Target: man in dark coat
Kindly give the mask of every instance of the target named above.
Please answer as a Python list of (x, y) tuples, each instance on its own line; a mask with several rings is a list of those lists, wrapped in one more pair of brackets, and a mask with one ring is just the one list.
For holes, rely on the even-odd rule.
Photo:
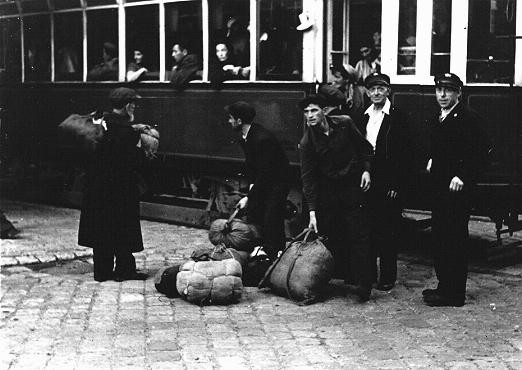
[(242, 136), (241, 145), (245, 154), (246, 175), (250, 185), (248, 194), (239, 201), (238, 205), (239, 209), (247, 209), (248, 222), (258, 225), (261, 229), (264, 250), (271, 259), (277, 258), (277, 253), (285, 247), (284, 219), (286, 200), (289, 190), (288, 180), (289, 172), (289, 162), (281, 145), (273, 134), (262, 126), (253, 122), (256, 113), (254, 107), (245, 101), (238, 101), (224, 108), (229, 116), (229, 123), (233, 130), (240, 132)]
[(323, 109), (327, 103), (322, 95), (312, 95), (300, 101), (299, 106), (303, 111), (306, 122), (304, 135), (300, 142), (301, 164), (301, 175), (305, 200), (309, 211), (309, 228), (328, 237), (327, 246), (333, 253), (337, 270), (343, 266), (355, 277), (355, 281), (346, 273), (345, 282), (356, 282), (355, 292), (362, 303), (370, 299), (372, 279), (371, 256), (369, 244), (369, 231), (364, 193), (370, 189), (370, 159), (372, 152), (371, 146), (360, 133), (349, 116), (327, 116)]
[(139, 97), (134, 90), (122, 87), (112, 90), (109, 97), (113, 110), (104, 116), (106, 131), (94, 154), (88, 168), (80, 221), (78, 245), (93, 248), (94, 270), (94, 279), (99, 282), (113, 279), (117, 281), (130, 280), (143, 280), (147, 278), (146, 274), (137, 272), (135, 259), (132, 253), (142, 251), (143, 246), (139, 215), (139, 193), (137, 181), (137, 172), (145, 157), (144, 152), (140, 146), (140, 131), (131, 126), (134, 117), (135, 101)]
[(470, 213), (470, 198), (476, 184), (477, 177), (486, 162), (489, 148), (487, 140), (482, 130), (484, 126), (478, 113), (465, 106), (460, 100), (463, 83), (458, 76), (452, 73), (446, 73), (435, 78), (436, 98), (441, 110), (432, 122), (431, 157), (426, 168), (431, 174), (433, 188), (432, 231), (435, 240), (434, 265), (438, 281), (437, 289), (424, 289), (423, 294), (426, 304), (432, 306), (464, 306), (468, 266), (467, 248), (468, 234), (468, 224)]
[[(368, 204), (371, 228), (371, 239), (372, 249), (375, 255), (374, 262), (379, 256), (379, 278), (377, 289), (387, 291), (394, 287), (397, 276), (397, 265), (398, 235), (402, 213), (401, 200), (407, 174), (406, 165), (407, 160), (406, 117), (402, 112), (392, 105), (389, 99), (391, 93), (390, 79), (387, 75), (376, 72), (369, 75), (365, 80), (368, 95), (372, 103), (365, 113), (359, 130), (375, 150), (372, 165), (372, 186), (368, 195)], [(377, 270), (374, 277), (377, 278)]]
[(200, 68), (197, 56), (194, 54), (189, 54), (187, 47), (181, 43), (175, 43), (172, 49), (172, 56), (175, 61), (175, 65), (172, 69), (170, 76), (170, 82), (178, 89), (184, 89), (190, 81), (200, 79), (197, 73)]

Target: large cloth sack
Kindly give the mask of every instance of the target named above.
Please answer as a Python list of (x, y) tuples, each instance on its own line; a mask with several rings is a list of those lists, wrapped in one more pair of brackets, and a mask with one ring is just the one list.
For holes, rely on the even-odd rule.
[(212, 222), (209, 229), (209, 239), (213, 245), (217, 245), (222, 244), (229, 248), (233, 248), (239, 251), (244, 251), (251, 252), (258, 243), (260, 238), (260, 233), (254, 225), (245, 222), (240, 219), (235, 218), (239, 210), (237, 208), (229, 219), (218, 219)]
[(100, 124), (96, 124), (94, 120), (94, 114), (83, 115), (77, 114), (72, 114), (59, 124), (58, 129), (61, 139), (65, 145), (80, 149), (82, 152), (89, 153), (93, 153), (104, 134), (105, 129), (99, 120)]
[(310, 304), (315, 302), (322, 298), (325, 289), (332, 276), (334, 269), (334, 261), (331, 253), (322, 242), (320, 238), (309, 241), (311, 230), (306, 229), (290, 242), (278, 259), (277, 258), (267, 271), (262, 281), (260, 282), (259, 287), (270, 287), (273, 292), (281, 296), (285, 296), (303, 305)]
[(158, 151), (159, 145), (160, 133), (156, 129), (151, 127), (147, 125), (140, 124), (138, 125), (133, 125), (133, 127), (141, 126), (145, 126), (141, 131), (140, 135), (141, 141), (141, 146), (145, 153), (145, 156), (149, 159), (153, 159)]
[(176, 283), (177, 275), (182, 264), (178, 263), (171, 266), (167, 266), (159, 269), (155, 275), (154, 279), (154, 283), (156, 288), (158, 292), (165, 294), (168, 298), (180, 297), (176, 287)]
[(230, 258), (219, 261), (200, 261), (198, 262), (191, 260), (182, 265), (177, 276), (176, 286), (179, 294), (189, 302), (200, 305), (224, 305), (237, 302), (240, 298), (242, 294), (243, 287), (241, 279), (242, 271), (240, 263), (234, 259)]

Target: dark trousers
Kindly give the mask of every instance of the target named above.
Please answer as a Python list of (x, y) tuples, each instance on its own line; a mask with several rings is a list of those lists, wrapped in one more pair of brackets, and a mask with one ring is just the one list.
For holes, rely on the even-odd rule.
[(455, 299), (465, 299), (466, 286), (468, 269), (468, 255), (467, 251), (468, 241), (469, 204), (467, 194), (463, 193), (450, 193), (448, 190), (437, 193), (432, 211), (432, 231), (434, 242), (434, 265), (436, 274), (438, 281), (438, 288), (442, 294)]
[[(391, 283), (395, 283), (397, 276), (397, 258), (399, 237), (398, 237), (400, 226), (402, 210), (399, 199), (390, 199), (387, 195), (387, 190), (370, 190), (368, 203), (371, 235), (370, 238), (373, 263), (373, 280), (377, 281), (378, 270), (379, 272), (379, 281), (384, 284)], [(379, 257), (379, 262), (377, 265), (377, 257)]]
[(284, 249), (286, 240), (285, 233), (284, 221), (286, 202), (289, 190), (287, 185), (282, 184), (274, 186), (270, 189), (262, 193), (258, 199), (249, 199), (248, 210), (248, 214), (247, 218), (249, 223), (256, 224), (260, 229), (262, 237), (263, 247), (268, 256), (272, 259), (276, 258), (279, 251)]
[(361, 192), (358, 188), (348, 189), (341, 191), (335, 191), (326, 193), (316, 214), (319, 234), (327, 236), (326, 245), (333, 255), (336, 268), (336, 277), (344, 278), (345, 282), (369, 288), (372, 283), (372, 256), (370, 248), (368, 215), (366, 206), (361, 195), (359, 202), (345, 192)]
[(129, 251), (122, 248), (116, 248), (109, 246), (93, 248), (94, 276), (95, 279), (106, 279), (111, 278), (113, 274), (123, 276), (131, 274), (136, 271), (136, 263), (133, 254)]

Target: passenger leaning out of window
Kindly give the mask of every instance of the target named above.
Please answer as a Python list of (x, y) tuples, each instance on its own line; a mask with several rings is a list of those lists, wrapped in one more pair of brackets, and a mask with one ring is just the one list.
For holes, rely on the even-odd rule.
[(141, 81), (145, 79), (146, 75), (149, 71), (145, 66), (143, 62), (144, 58), (144, 54), (140, 48), (135, 48), (133, 52), (135, 53), (133, 57), (134, 61), (128, 64), (126, 77), (128, 82)]
[(180, 41), (174, 44), (172, 50), (172, 57), (175, 63), (170, 74), (170, 82), (178, 89), (182, 89), (186, 87), (190, 81), (200, 79), (199, 73), (200, 67), (197, 55), (190, 53), (187, 44)]
[(230, 46), (225, 41), (219, 41), (216, 45), (215, 52), (215, 56), (210, 66), (210, 74), (209, 78), (214, 87), (219, 88), (223, 81), (230, 80), (248, 79), (250, 74), (250, 66), (242, 66), (238, 64)]

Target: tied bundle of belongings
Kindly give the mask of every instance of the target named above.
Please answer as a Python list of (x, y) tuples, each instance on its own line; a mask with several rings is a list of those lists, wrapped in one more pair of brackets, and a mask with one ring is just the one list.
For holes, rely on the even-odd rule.
[(86, 115), (72, 114), (66, 118), (63, 122), (59, 124), (58, 128), (61, 139), (65, 144), (74, 148), (78, 148), (83, 152), (87, 154), (93, 153), (101, 140), (106, 129), (105, 123), (103, 120), (103, 113), (96, 111)]
[(297, 302), (301, 305), (311, 304), (321, 299), (328, 284), (332, 276), (334, 268), (334, 261), (331, 253), (322, 242), (320, 236), (314, 240), (309, 240), (312, 229), (306, 229), (293, 239), (278, 258), (270, 267), (267, 271), (262, 281), (260, 282), (259, 287), (270, 287), (272, 291), (279, 295), (287, 297)]
[[(208, 305), (215, 304), (217, 305), (234, 303), (238, 301), (242, 294), (243, 287), (241, 278), (242, 274), (241, 264), (235, 259), (233, 253), (223, 245), (214, 247), (216, 254), (222, 258), (225, 253), (229, 254), (230, 258), (218, 260), (204, 260), (200, 261), (190, 260), (182, 265), (177, 275), (176, 283), (177, 291), (183, 298), (192, 303), (200, 305)], [(209, 258), (210, 254), (206, 254), (205, 258)]]
[(155, 275), (154, 280), (155, 286), (158, 292), (165, 294), (169, 298), (180, 297), (176, 287), (176, 283), (177, 275), (182, 264), (178, 263), (171, 266), (164, 267), (159, 269)]
[(254, 225), (247, 223), (240, 219), (235, 218), (240, 210), (237, 207), (229, 218), (230, 219), (218, 219), (212, 222), (209, 229), (209, 239), (213, 245), (218, 245), (222, 244), (229, 248), (233, 248), (239, 251), (243, 251), (252, 252), (260, 238), (260, 233)]
[(158, 151), (160, 135), (158, 131), (154, 128), (148, 125), (141, 124), (137, 124), (132, 126), (134, 128), (140, 132), (141, 138), (141, 146), (143, 149), (147, 158), (149, 159), (153, 159)]

